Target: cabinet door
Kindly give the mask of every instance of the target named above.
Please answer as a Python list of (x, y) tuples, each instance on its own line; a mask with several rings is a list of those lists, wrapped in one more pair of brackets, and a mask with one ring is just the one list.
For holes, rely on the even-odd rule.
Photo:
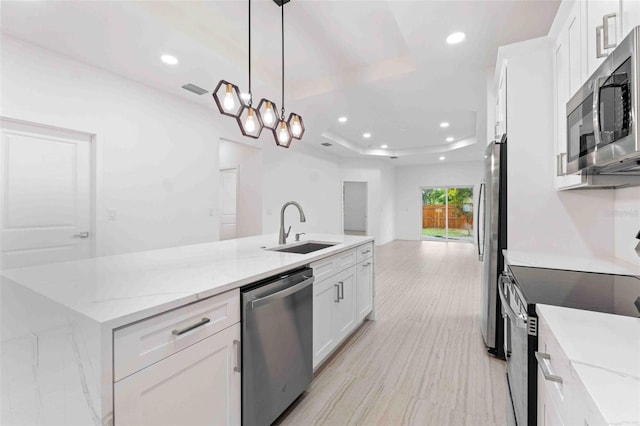
[(372, 308), (373, 274), (373, 263), (371, 259), (358, 263), (357, 268), (357, 274), (356, 276), (357, 280), (356, 287), (357, 318), (358, 322), (371, 312)]
[(114, 384), (114, 417), (115, 425), (230, 425), (240, 424), (241, 379), (240, 372), (233, 369), (239, 365), (240, 324), (236, 324), (125, 378)]
[(339, 287), (339, 302), (334, 305), (334, 321), (333, 328), (337, 341), (341, 341), (345, 337), (355, 328), (356, 324), (356, 266), (354, 266), (336, 275), (335, 279)]
[(620, 0), (620, 8), (621, 26), (622, 28), (620, 40), (626, 37), (632, 29), (640, 24), (640, 1), (636, 0)]
[(497, 105), (496, 110), (496, 140), (503, 135), (501, 134), (507, 133), (507, 64), (505, 60), (501, 66), (500, 76), (498, 84), (497, 99), (496, 98)]
[(566, 98), (565, 103), (572, 97), (583, 84), (586, 77), (585, 73), (586, 63), (586, 49), (583, 37), (583, 2), (576, 2), (561, 33), (561, 37), (563, 37), (563, 42), (566, 46), (565, 50), (567, 57), (566, 69), (568, 81), (568, 91)]
[[(621, 32), (620, 23), (620, 0), (590, 0), (583, 3), (586, 8), (586, 20), (587, 26), (586, 30), (588, 63), (587, 76), (591, 75), (613, 49), (605, 47), (605, 36), (607, 37), (610, 44), (614, 46), (620, 41), (619, 37)], [(607, 19), (604, 17), (615, 14), (615, 16)], [(603, 57), (598, 58), (598, 54)]]
[(334, 305), (339, 304), (338, 293), (339, 290), (337, 281), (333, 278), (329, 278), (320, 282), (315, 283), (313, 289), (313, 365), (314, 369), (333, 349), (336, 343), (333, 326), (333, 319)]

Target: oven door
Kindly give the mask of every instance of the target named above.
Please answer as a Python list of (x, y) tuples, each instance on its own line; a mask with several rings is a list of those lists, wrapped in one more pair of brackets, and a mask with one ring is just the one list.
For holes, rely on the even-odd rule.
[(507, 387), (508, 391), (507, 410), (507, 418), (514, 418), (516, 425), (526, 425), (528, 416), (528, 392), (527, 388), (528, 364), (528, 346), (527, 323), (526, 304), (517, 289), (512, 277), (506, 271), (499, 279), (499, 293), (503, 308), (505, 320), (505, 341), (509, 341), (506, 348), (509, 354), (507, 358)]

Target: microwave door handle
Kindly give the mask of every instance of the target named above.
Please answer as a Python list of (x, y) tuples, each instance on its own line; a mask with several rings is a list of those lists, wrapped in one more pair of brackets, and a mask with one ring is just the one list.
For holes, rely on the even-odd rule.
[(594, 136), (596, 149), (601, 144), (600, 136), (601, 132), (600, 125), (600, 93), (601, 83), (609, 77), (597, 77), (594, 79), (593, 94), (593, 103), (592, 107), (593, 113), (593, 120)]

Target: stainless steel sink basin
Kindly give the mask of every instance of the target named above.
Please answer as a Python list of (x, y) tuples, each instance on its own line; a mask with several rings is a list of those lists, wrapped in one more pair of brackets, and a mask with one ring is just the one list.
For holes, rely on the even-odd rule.
[(268, 249), (268, 250), (280, 252), (293, 253), (302, 254), (306, 254), (320, 250), (337, 245), (339, 243), (321, 242), (305, 242), (303, 243), (295, 244), (287, 246), (281, 247), (276, 247)]

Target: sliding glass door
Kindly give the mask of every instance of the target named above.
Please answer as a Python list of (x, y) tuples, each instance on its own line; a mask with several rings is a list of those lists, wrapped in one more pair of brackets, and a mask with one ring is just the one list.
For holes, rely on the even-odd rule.
[(473, 223), (473, 187), (439, 187), (435, 188), (422, 188), (422, 240), (439, 240), (443, 241), (452, 240), (473, 242), (473, 234), (474, 230)]

